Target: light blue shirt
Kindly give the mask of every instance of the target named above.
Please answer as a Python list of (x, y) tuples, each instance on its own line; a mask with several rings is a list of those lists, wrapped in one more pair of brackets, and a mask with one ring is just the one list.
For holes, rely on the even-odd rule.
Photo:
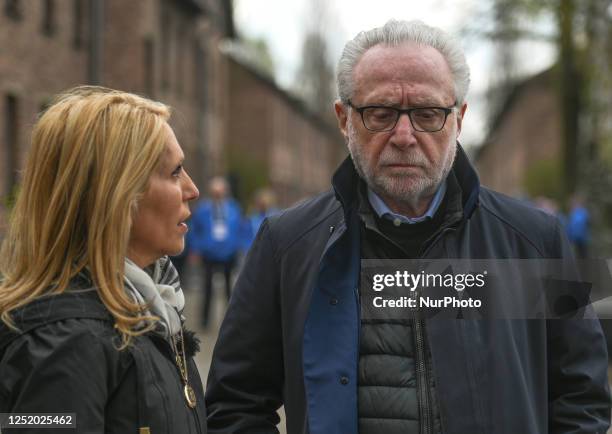
[(427, 211), (421, 216), (412, 218), (399, 214), (394, 213), (377, 194), (368, 187), (368, 200), (379, 217), (388, 219), (393, 221), (396, 226), (398, 226), (402, 223), (414, 224), (433, 218), (443, 199), (447, 189), (446, 180), (444, 180), (441, 184), (433, 198)]

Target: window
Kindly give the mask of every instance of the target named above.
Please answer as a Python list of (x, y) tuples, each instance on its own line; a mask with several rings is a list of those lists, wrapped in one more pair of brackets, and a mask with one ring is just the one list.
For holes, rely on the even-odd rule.
[(175, 63), (175, 88), (178, 95), (182, 95), (184, 91), (184, 63), (185, 59), (184, 50), (184, 46), (186, 37), (183, 26), (179, 24), (176, 27), (176, 35), (175, 44), (176, 48), (175, 55)]
[(55, 0), (42, 0), (43, 4), (42, 5), (43, 12), (42, 29), (43, 34), (50, 36), (54, 34), (56, 29), (55, 4)]
[(11, 194), (16, 183), (17, 177), (16, 178), (18, 160), (17, 156), (18, 152), (18, 99), (13, 95), (7, 95), (5, 101), (5, 116), (6, 114), (5, 122), (6, 166), (5, 165), (6, 187), (6, 193)]
[(197, 38), (194, 42), (194, 78), (193, 76), (194, 96), (198, 106), (201, 110), (205, 110), (207, 105), (208, 99), (207, 91), (208, 89), (208, 77), (206, 65), (206, 51), (200, 44)]
[(161, 2), (160, 26), (161, 32), (160, 31), (161, 57), (161, 83), (162, 89), (167, 90), (170, 85), (170, 76), (171, 72), (170, 69), (172, 60), (171, 59), (171, 43), (172, 31), (171, 10), (169, 5), (164, 1)]
[(4, 5), (4, 11), (6, 16), (16, 21), (22, 19), (22, 12), (20, 2), (19, 0), (5, 0)]
[(84, 47), (86, 43), (85, 31), (86, 27), (86, 22), (87, 0), (73, 0), (73, 36), (72, 34), (73, 47), (78, 50)]
[(155, 49), (154, 41), (152, 37), (145, 37), (143, 44), (143, 61), (144, 85), (145, 93), (150, 97), (154, 96), (155, 77), (154, 73), (155, 69), (155, 56), (154, 47)]

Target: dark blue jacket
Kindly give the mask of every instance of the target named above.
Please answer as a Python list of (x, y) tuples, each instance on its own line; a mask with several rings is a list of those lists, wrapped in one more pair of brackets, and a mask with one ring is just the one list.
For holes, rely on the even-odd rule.
[[(199, 203), (193, 214), (188, 235), (188, 243), (190, 250), (199, 254), (206, 260), (224, 262), (231, 260), (241, 247), (242, 238), (242, 219), (240, 206), (232, 199), (224, 199), (217, 207), (212, 200), (206, 200)], [(225, 233), (221, 234), (215, 230), (224, 227)]]
[[(334, 175), (333, 190), (270, 219), (263, 223), (237, 282), (215, 349), (206, 392), (209, 433), (276, 433), (276, 409), (284, 403), (289, 434), (357, 434), (357, 391), (360, 314), (357, 286), (360, 268), (359, 218), (356, 213), (356, 189), (359, 179), (349, 158)], [(607, 382), (607, 353), (598, 320), (427, 320), (427, 336), (430, 345), (443, 429), (446, 434), (606, 433), (610, 417), (610, 399)], [(460, 147), (453, 169), (462, 190), (463, 213), (457, 224), (437, 232), (427, 247), (427, 258), (561, 258), (569, 254), (568, 243), (554, 218), (507, 197), (480, 187), (475, 173)]]

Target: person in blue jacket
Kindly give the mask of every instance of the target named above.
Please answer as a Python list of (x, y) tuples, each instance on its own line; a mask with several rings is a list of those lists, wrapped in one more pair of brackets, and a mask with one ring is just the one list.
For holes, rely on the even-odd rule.
[(567, 234), (575, 249), (576, 255), (580, 258), (586, 258), (588, 255), (588, 249), (590, 241), (590, 216), (581, 196), (579, 195), (573, 195), (571, 202), (571, 209), (568, 214), (567, 223)]
[[(533, 434), (606, 433), (611, 422), (607, 350), (599, 321), (587, 307), (584, 315), (559, 317), (586, 298), (577, 290), (555, 299), (571, 281), (564, 280), (573, 263), (570, 245), (557, 218), (480, 185), (478, 177), (458, 139), (466, 112), (469, 69), (460, 42), (440, 30), (418, 21), (390, 21), (380, 28), (364, 31), (347, 43), (338, 65), (336, 116), (350, 153), (334, 174), (331, 189), (265, 220), (244, 262), (215, 346), (206, 391), (209, 433), (277, 433), (278, 407), (285, 406), (287, 434)], [(503, 316), (505, 305), (493, 316), (450, 311), (427, 318), (397, 305), (379, 309), (373, 318), (372, 290), (364, 276), (370, 262), (390, 265), (394, 259), (428, 262), (488, 260), (535, 264), (546, 258), (565, 262), (556, 270), (560, 277), (545, 281), (553, 310), (539, 311), (532, 316)], [(527, 298), (538, 279), (518, 287), (524, 273), (513, 273), (505, 299), (522, 308), (531, 308)], [(376, 295), (400, 290), (403, 297), (386, 301), (416, 300), (405, 286), (397, 284)], [(419, 287), (417, 294), (433, 294)]]
[(274, 193), (269, 188), (264, 188), (257, 191), (254, 197), (252, 212), (244, 219), (243, 224), (242, 249), (246, 253), (252, 244), (261, 225), (266, 218), (277, 213), (278, 209), (274, 206), (276, 201)]
[(203, 263), (204, 271), (204, 300), (202, 306), (202, 312), (201, 323), (205, 328), (208, 324), (212, 295), (212, 286), (213, 274), (218, 271), (222, 271), (225, 279), (225, 288), (227, 297), (229, 301), (231, 289), (231, 275), (241, 243), (241, 226), (242, 216), (240, 206), (229, 194), (229, 188), (225, 179), (221, 177), (214, 177), (209, 184), (210, 198), (200, 203), (193, 214), (192, 219), (191, 230), (188, 234), (188, 245), (190, 249), (190, 255), (199, 257)]

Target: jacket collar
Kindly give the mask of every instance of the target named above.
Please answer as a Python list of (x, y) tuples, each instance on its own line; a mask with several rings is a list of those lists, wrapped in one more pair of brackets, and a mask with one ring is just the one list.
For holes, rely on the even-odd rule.
[[(477, 207), (480, 187), (480, 183), (476, 172), (461, 145), (457, 141), (457, 153), (452, 168), (461, 189), (462, 193), (461, 201), (463, 206), (463, 216), (468, 219)], [(348, 215), (358, 202), (358, 187), (360, 178), (354, 166), (352, 159), (349, 155), (341, 164), (334, 174), (332, 180), (332, 184), (336, 197), (341, 203), (343, 207), (345, 215)]]
[(340, 165), (332, 177), (332, 185), (337, 199), (341, 204), (344, 210), (345, 215), (348, 215), (351, 208), (355, 206), (358, 202), (358, 188), (360, 178), (354, 166), (352, 159), (349, 155)]

